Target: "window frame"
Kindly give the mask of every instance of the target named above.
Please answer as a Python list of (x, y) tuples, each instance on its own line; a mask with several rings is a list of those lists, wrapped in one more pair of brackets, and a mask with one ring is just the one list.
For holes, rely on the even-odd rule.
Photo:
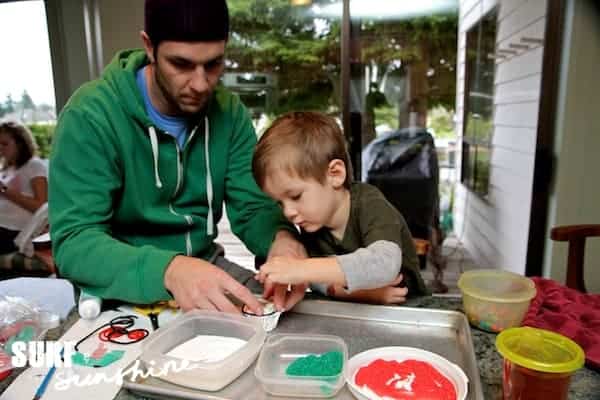
[[(486, 198), (489, 192), (491, 161), (494, 127), (493, 120), (495, 111), (494, 100), (495, 88), (494, 81), (496, 74), (496, 65), (494, 57), (497, 37), (497, 24), (498, 7), (495, 7), (485, 14), (467, 30), (465, 44), (465, 83), (463, 96), (464, 102), (463, 112), (462, 139), (461, 183), (482, 198)], [(484, 40), (482, 36), (493, 29), (493, 40)], [(473, 49), (476, 53), (475, 57), (471, 56)], [(481, 101), (473, 101), (477, 96)], [(473, 37), (476, 42), (470, 42)]]

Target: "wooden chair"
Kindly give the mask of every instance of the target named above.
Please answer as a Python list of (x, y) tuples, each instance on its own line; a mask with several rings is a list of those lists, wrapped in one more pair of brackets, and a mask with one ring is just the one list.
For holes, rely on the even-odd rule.
[(586, 225), (574, 225), (560, 226), (552, 228), (550, 236), (552, 240), (559, 241), (565, 241), (569, 243), (568, 249), (567, 270), (567, 275), (566, 286), (580, 291), (586, 293), (584, 278), (584, 266), (585, 244), (586, 238), (591, 237), (600, 237), (600, 224), (590, 224)]
[(413, 241), (415, 246), (416, 252), (418, 256), (426, 256), (429, 251), (430, 247), (430, 241), (424, 239), (414, 238), (413, 237)]

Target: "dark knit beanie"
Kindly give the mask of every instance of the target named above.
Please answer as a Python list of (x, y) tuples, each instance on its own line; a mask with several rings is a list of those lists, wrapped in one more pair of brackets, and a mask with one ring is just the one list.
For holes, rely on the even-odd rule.
[(144, 29), (154, 46), (165, 40), (189, 42), (196, 41), (216, 41), (227, 40), (229, 32), (229, 15), (226, 0), (145, 0), (145, 25)]

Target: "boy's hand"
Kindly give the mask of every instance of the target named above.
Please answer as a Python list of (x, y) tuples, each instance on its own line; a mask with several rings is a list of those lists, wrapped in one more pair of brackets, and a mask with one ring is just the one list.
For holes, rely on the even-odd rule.
[[(290, 309), (303, 299), (307, 286), (306, 284), (292, 285), (291, 290), (288, 292), (288, 284), (261, 281), (266, 288), (262, 296), (266, 298), (273, 297), (272, 301), (278, 311), (284, 311)], [(298, 258), (299, 259), (305, 259), (307, 255), (305, 248), (290, 232), (283, 230), (277, 233), (269, 251), (268, 260), (278, 256)]]
[(291, 287), (288, 291), (289, 284), (281, 284), (265, 281), (264, 287), (263, 298), (267, 299), (272, 298), (272, 301), (275, 305), (277, 310), (282, 312), (289, 310), (302, 300), (306, 292), (308, 285), (306, 284), (291, 285)]
[(264, 285), (268, 285), (273, 283), (286, 284), (290, 284), (294, 285), (299, 284), (305, 284), (308, 279), (301, 265), (302, 261), (296, 258), (276, 256), (270, 258), (266, 263), (262, 265), (259, 271), (256, 275), (256, 279), (260, 281)]

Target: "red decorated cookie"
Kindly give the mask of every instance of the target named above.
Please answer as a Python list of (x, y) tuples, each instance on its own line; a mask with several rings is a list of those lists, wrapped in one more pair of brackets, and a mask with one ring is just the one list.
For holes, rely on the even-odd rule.
[(409, 359), (401, 362), (376, 359), (358, 370), (354, 378), (356, 385), (364, 390), (371, 392), (381, 398), (400, 400), (408, 399), (415, 400), (435, 399), (440, 400), (457, 400), (457, 394), (453, 383), (428, 362)]

